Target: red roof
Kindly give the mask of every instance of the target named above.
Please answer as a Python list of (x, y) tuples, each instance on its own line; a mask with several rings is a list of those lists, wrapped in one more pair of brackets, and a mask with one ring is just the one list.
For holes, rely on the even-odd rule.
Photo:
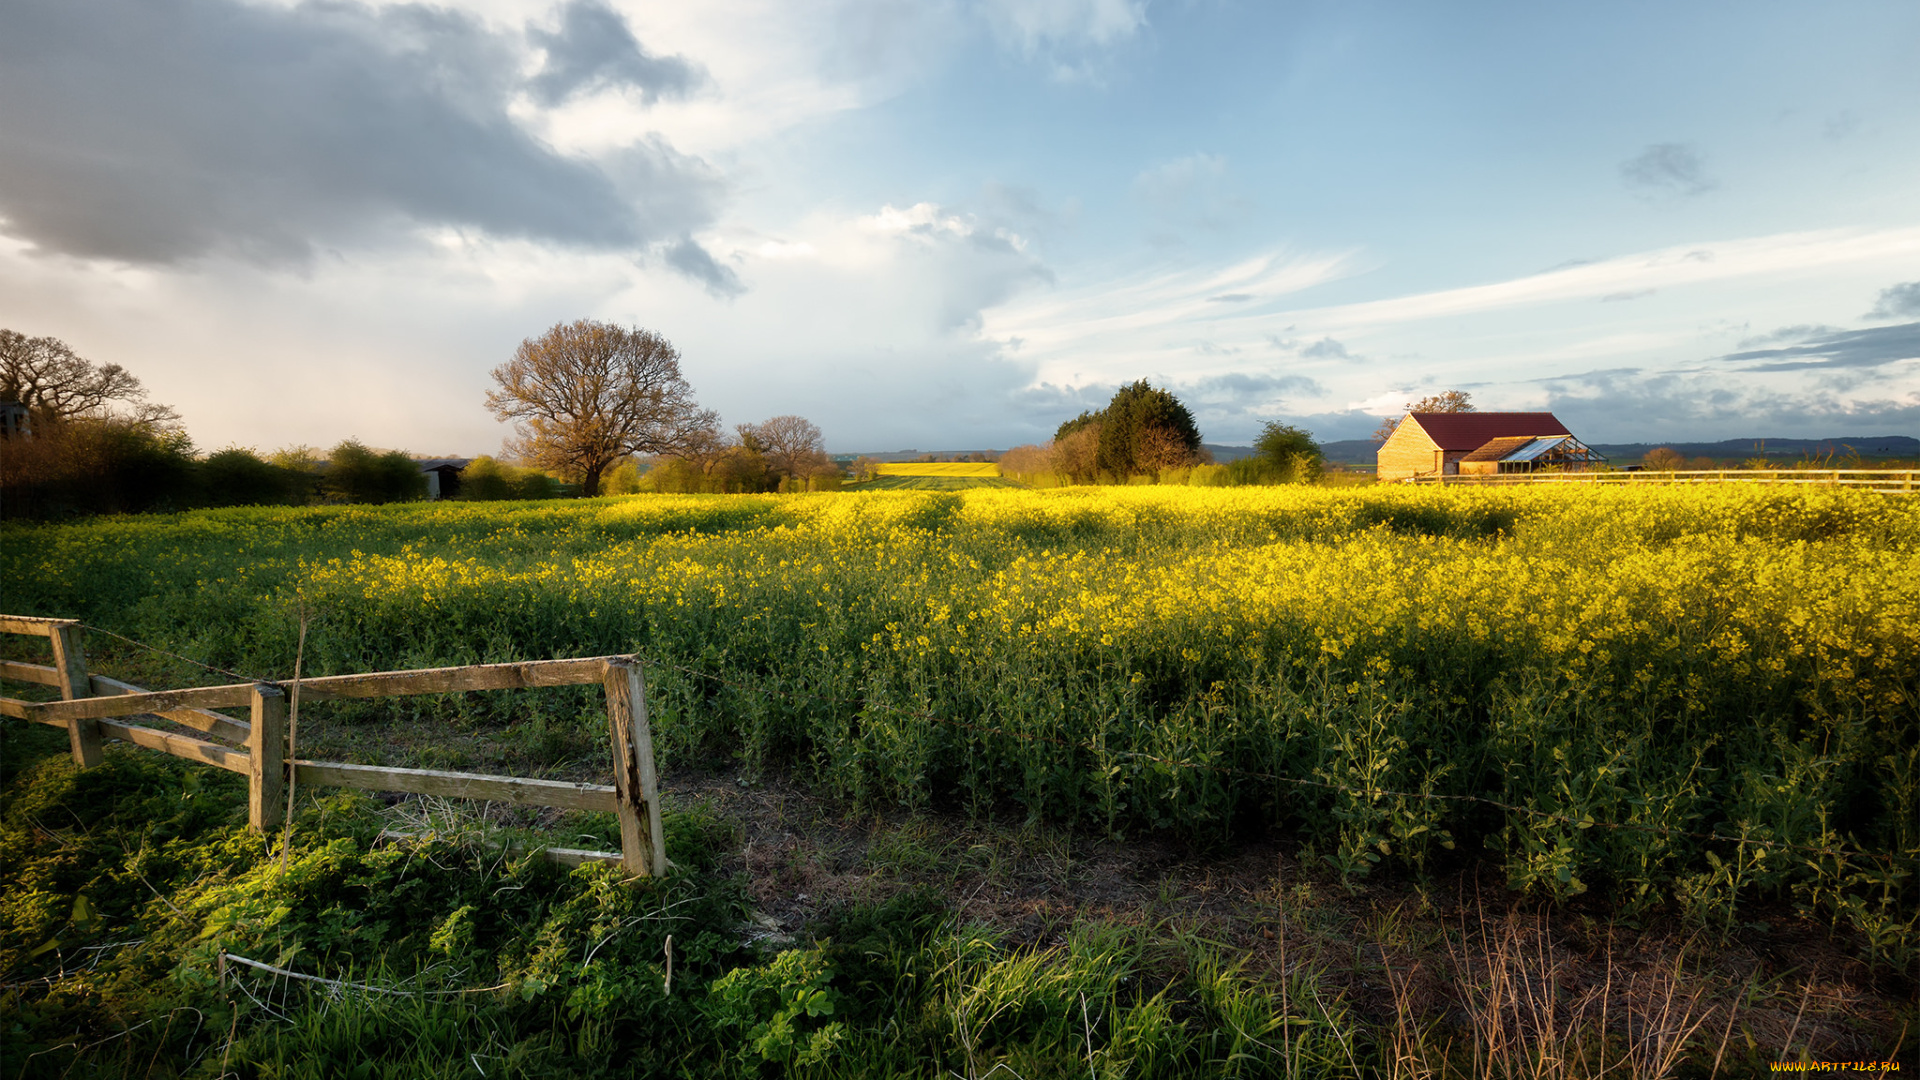
[(1409, 414), (1442, 451), (1473, 451), (1494, 439), (1524, 436), (1533, 437), (1572, 434), (1549, 412), (1463, 412), (1453, 413), (1418, 412)]

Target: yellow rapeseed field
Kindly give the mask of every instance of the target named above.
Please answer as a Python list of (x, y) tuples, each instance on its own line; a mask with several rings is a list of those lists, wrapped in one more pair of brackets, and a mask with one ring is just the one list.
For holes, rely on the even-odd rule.
[(894, 462), (881, 464), (878, 468), (879, 475), (894, 476), (969, 477), (998, 477), (1002, 475), (998, 465), (994, 463), (953, 462)]
[(1598, 888), (1628, 905), (1678, 904), (1702, 919), (1730, 920), (1742, 897), (1780, 895), (1890, 946), (1914, 929), (1913, 871), (1920, 841), (1920, 501), (1833, 490), (1725, 485), (1678, 489), (1122, 488), (749, 496), (653, 496), (556, 503), (221, 511), (0, 530), (4, 572), (24, 613), (78, 616), (226, 666), (287, 675), (300, 603), (318, 614), (306, 654), (309, 672), (622, 652), (646, 655), (666, 764), (728, 756), (751, 768), (793, 768), (854, 802), (954, 805), (1125, 830), (1167, 829), (1204, 841), (1242, 828), (1293, 828), (1349, 875), (1392, 861), (1419, 868), (1478, 849), (1501, 861), (1513, 886), (1563, 897)]

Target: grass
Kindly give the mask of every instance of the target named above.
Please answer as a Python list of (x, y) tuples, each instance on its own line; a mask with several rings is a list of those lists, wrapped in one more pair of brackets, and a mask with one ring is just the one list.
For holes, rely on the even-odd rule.
[[(1573, 916), (1504, 905), (1497, 887), (1381, 882), (1354, 896), (1314, 865), (1261, 849), (1196, 859), (1172, 846), (923, 816), (849, 817), (844, 806), (788, 788), (717, 773), (669, 778), (669, 847), (681, 868), (671, 879), (622, 883), (608, 868), (563, 869), (501, 855), (491, 810), (308, 792), (288, 852), (244, 833), (244, 786), (218, 771), (115, 743), (102, 767), (79, 774), (66, 760), (60, 731), (0, 726), (11, 774), (0, 788), (0, 870), (12, 886), (0, 911), (0, 1056), (9, 1076), (969, 1076), (997, 1075), (1478, 1077), (1752, 1075), (1773, 1060), (1892, 1059), (1904, 1051), (1898, 989), (1862, 994), (1876, 978), (1813, 936), (1776, 962), (1735, 949), (1704, 953), (1664, 928), (1591, 927)], [(297, 981), (218, 960), (223, 951), (327, 981)], [(381, 833), (427, 818), (434, 835), (396, 842)]]
[[(1630, 1075), (1751, 1071), (1777, 1055), (1892, 1054), (1910, 1012), (1919, 749), (1910, 658), (1920, 647), (1920, 512), (1904, 501), (1827, 491), (1138, 490), (653, 498), (539, 504), (227, 511), (0, 528), (0, 571), (21, 614), (66, 615), (249, 676), (287, 675), (304, 608), (310, 674), (564, 655), (644, 652), (676, 846), (695, 866), (674, 884), (638, 888), (534, 867), (500, 837), (610, 847), (604, 819), (340, 797), (306, 804), (284, 872), (268, 846), (243, 835), (232, 778), (121, 746), (86, 775), (63, 767), (58, 731), (0, 725), (0, 858), (6, 1065), (45, 1075), (212, 1074), (215, 1051), (259, 1075), (290, 1075), (366, 1031), (370, 1074), (588, 1075), (624, 1067), (665, 1076), (716, 1060), (730, 1071), (869, 1075), (1020, 1073), (1538, 1075), (1548, 1059)], [(603, 718), (591, 689), (303, 704), (302, 748), (330, 758), (606, 781)], [(220, 948), (321, 977), (417, 991), (500, 989), (428, 1001), (367, 992), (356, 1013), (307, 985), (207, 978)], [(92, 634), (95, 669), (155, 687), (233, 678)], [(684, 995), (664, 995), (664, 934), (671, 932)], [(434, 838), (395, 845), (379, 833), (405, 824)], [(693, 920), (655, 934), (661, 903)]]

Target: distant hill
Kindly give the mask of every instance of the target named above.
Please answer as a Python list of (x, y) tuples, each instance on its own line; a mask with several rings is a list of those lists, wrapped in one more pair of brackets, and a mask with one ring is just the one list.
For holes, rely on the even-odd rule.
[[(1588, 443), (1591, 448), (1616, 462), (1637, 462), (1656, 447), (1669, 447), (1688, 457), (1743, 460), (1755, 457), (1776, 458), (1788, 462), (1811, 458), (1859, 456), (1865, 458), (1920, 459), (1920, 439), (1907, 436), (1891, 435), (1887, 436), (1852, 436), (1818, 439), (1748, 438), (1723, 440), (1715, 442), (1671, 442), (1615, 444)], [(1375, 464), (1378, 445), (1372, 440), (1338, 440), (1321, 444), (1327, 461), (1346, 464)], [(1242, 451), (1237, 456), (1245, 456), (1252, 451), (1246, 448), (1224, 448)]]
[(1322, 451), (1327, 461), (1342, 464), (1362, 464), (1371, 466), (1376, 464), (1379, 444), (1371, 439), (1333, 441), (1321, 444)]
[(1629, 462), (1639, 460), (1656, 447), (1668, 447), (1685, 456), (1743, 460), (1756, 457), (1794, 461), (1811, 458), (1846, 457), (1911, 459), (1920, 458), (1920, 439), (1907, 436), (1852, 436), (1817, 439), (1750, 438), (1722, 440), (1715, 442), (1677, 442), (1610, 444), (1589, 443), (1591, 448), (1613, 460)]
[[(1809, 458), (1850, 457), (1920, 460), (1920, 439), (1901, 435), (1851, 436), (1818, 439), (1744, 438), (1707, 442), (1674, 442), (1611, 444), (1589, 443), (1590, 447), (1615, 462), (1635, 463), (1656, 447), (1669, 447), (1689, 457), (1741, 460), (1762, 456), (1790, 462)], [(1373, 466), (1379, 445), (1369, 438), (1321, 443), (1322, 452), (1329, 463)], [(883, 462), (909, 462), (930, 454), (944, 461), (963, 460), (974, 453), (996, 459), (1002, 451), (927, 451), (910, 450), (865, 455)], [(1225, 463), (1255, 455), (1253, 447), (1203, 443), (1216, 462)], [(834, 455), (846, 461), (855, 455)]]
[(1252, 447), (1242, 446), (1235, 446), (1203, 443), (1203, 449), (1211, 454), (1215, 462), (1222, 464), (1252, 456), (1256, 453)]

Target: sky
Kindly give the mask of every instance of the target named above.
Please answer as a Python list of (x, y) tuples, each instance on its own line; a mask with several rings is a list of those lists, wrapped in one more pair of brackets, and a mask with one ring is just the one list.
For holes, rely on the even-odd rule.
[(1552, 410), (1589, 443), (1920, 434), (1920, 7), (1909, 0), (1602, 4), (1089, 0), (780, 0), (486, 2), (458, 5), (260, 0), (9, 0), (0, 15), (0, 328), (62, 339), (90, 361), (121, 363), (178, 412), (201, 449), (363, 443), (432, 455), (496, 453), (508, 430), (484, 408), (492, 370), (554, 324), (587, 318), (646, 328), (671, 340), (698, 398), (731, 425), (796, 413), (819, 423), (833, 452), (996, 448), (1045, 441), (1057, 425), (1140, 378), (1180, 395), (1210, 443), (1247, 444), (1268, 421), (1302, 426), (1323, 441), (1363, 437), (1419, 396), (1460, 388), (1483, 409)]

